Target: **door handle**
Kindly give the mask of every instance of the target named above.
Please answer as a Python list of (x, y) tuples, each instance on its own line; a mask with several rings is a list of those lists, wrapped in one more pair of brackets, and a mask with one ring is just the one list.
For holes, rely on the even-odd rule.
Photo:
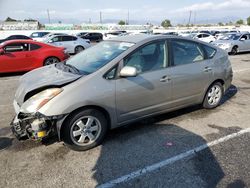
[(212, 71), (212, 68), (208, 67), (205, 67), (204, 70), (204, 72), (208, 72)]
[(160, 80), (160, 82), (168, 82), (172, 79), (168, 76), (163, 76)]

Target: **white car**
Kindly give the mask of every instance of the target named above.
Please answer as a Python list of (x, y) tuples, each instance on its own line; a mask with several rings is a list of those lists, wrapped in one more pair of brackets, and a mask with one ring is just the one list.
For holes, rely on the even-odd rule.
[(121, 36), (124, 36), (128, 34), (125, 32), (115, 31), (113, 32), (105, 33), (103, 37), (104, 40), (106, 40), (114, 38)]
[(45, 39), (43, 38), (51, 33), (50, 32), (42, 31), (37, 31), (39, 32), (34, 32), (29, 36), (34, 40), (40, 42), (41, 42)]
[(57, 36), (53, 36), (47, 39), (44, 42), (57, 46), (64, 47), (66, 52), (70, 54), (76, 54), (90, 47), (90, 41), (87, 39), (83, 39), (79, 37), (68, 35), (55, 35)]
[(193, 37), (195, 38), (193, 39), (197, 39), (200, 40), (204, 42), (211, 43), (215, 41), (216, 39), (214, 36), (206, 33), (199, 33)]
[(236, 55), (237, 53), (242, 52), (250, 51), (250, 35), (247, 31), (246, 33), (230, 33), (225, 35), (219, 40), (215, 40), (217, 41), (213, 42), (214, 45), (223, 49), (228, 52), (228, 53), (232, 55)]

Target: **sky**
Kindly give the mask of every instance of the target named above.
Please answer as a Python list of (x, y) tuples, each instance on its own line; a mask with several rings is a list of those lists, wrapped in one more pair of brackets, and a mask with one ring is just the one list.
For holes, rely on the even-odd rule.
[(0, 20), (4, 20), (7, 16), (17, 19), (21, 19), (31, 18), (40, 20), (44, 23), (48, 22), (47, 9), (49, 9), (50, 15), (52, 21), (61, 21), (64, 23), (70, 23), (68, 22), (77, 23), (87, 22), (90, 20), (94, 23), (100, 21), (100, 12), (102, 12), (102, 20), (127, 20), (127, 16), (129, 11), (129, 21), (136, 21), (141, 23), (154, 22), (160, 22), (165, 19), (169, 19), (175, 24), (179, 23), (184, 24), (188, 22), (190, 11), (192, 11), (191, 19), (191, 23), (197, 23), (201, 22), (205, 23), (214, 22), (223, 22), (234, 21), (241, 18), (245, 20), (250, 14), (250, 0), (126, 0), (122, 1), (116, 0), (35, 0), (0, 0)]

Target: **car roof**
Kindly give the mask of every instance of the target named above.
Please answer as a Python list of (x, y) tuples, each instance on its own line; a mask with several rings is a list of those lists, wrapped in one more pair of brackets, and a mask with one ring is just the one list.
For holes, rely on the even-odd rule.
[[(3, 45), (14, 43), (28, 43), (37, 44), (41, 46), (42, 44), (43, 46), (47, 44), (39, 42), (38, 41), (30, 40), (9, 40), (2, 43), (5, 44)], [(4, 46), (2, 45), (0, 45), (0, 46)]]
[(135, 35), (129, 35), (121, 36), (109, 39), (106, 40), (109, 41), (117, 41), (121, 42), (136, 43), (152, 41), (152, 40), (169, 39), (173, 38), (176, 39), (180, 39), (191, 40), (191, 39), (179, 36), (169, 35), (155, 35), (141, 34), (137, 34)]
[(112, 41), (118, 41), (123, 42), (136, 43), (143, 42), (145, 40), (150, 40), (157, 39), (166, 38), (166, 35), (165, 37), (163, 36), (153, 35), (141, 34), (137, 34), (135, 35), (129, 35), (121, 36), (109, 39), (107, 40)]
[(198, 33), (197, 34), (197, 35), (202, 34), (210, 35), (212, 34), (200, 32)]

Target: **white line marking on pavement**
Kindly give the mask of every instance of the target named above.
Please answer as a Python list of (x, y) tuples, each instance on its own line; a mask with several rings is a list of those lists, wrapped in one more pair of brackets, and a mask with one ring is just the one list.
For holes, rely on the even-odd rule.
[(232, 72), (237, 73), (250, 70), (250, 68), (246, 68), (247, 69), (236, 70)]
[(163, 167), (171, 164), (188, 157), (193, 155), (197, 152), (199, 152), (209, 147), (222, 143), (246, 133), (250, 132), (250, 128), (246, 128), (248, 129), (244, 129), (236, 133), (231, 134), (213, 141), (202, 145), (185, 152), (168, 159), (162, 161), (138, 170), (126, 175), (122, 176), (121, 177), (100, 185), (96, 187), (100, 188), (108, 188), (116, 186), (116, 185), (136, 178), (150, 172), (154, 171)]

